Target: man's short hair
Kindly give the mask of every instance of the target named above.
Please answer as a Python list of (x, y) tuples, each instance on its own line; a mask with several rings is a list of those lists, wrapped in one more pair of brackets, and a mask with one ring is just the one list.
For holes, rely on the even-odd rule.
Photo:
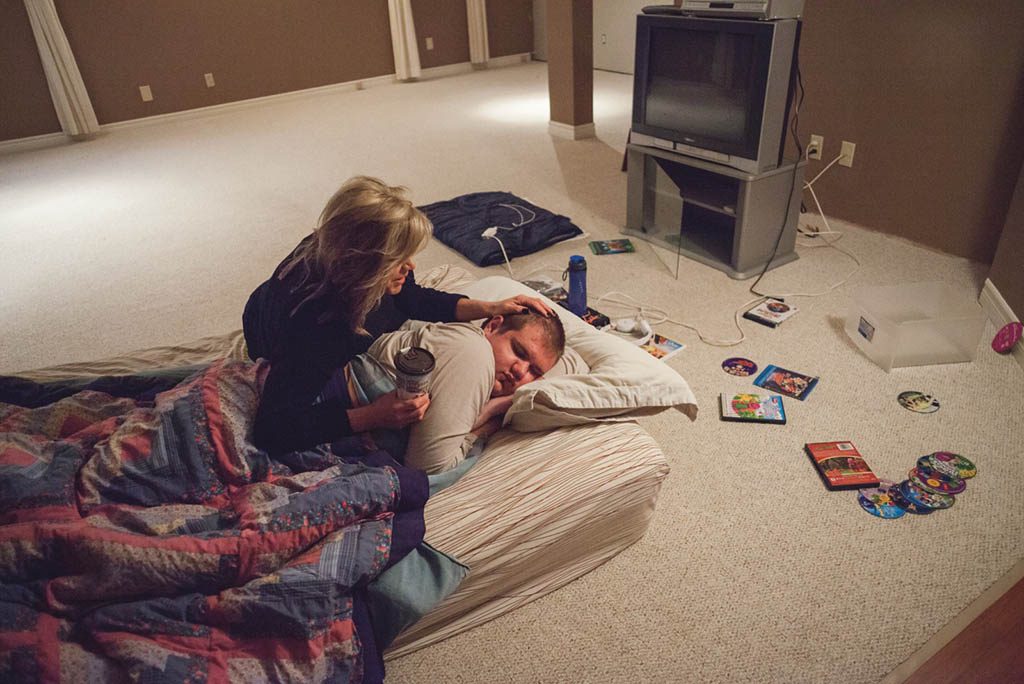
[(539, 326), (542, 330), (544, 339), (549, 349), (555, 352), (558, 359), (562, 357), (565, 347), (565, 331), (562, 323), (558, 315), (545, 316), (531, 311), (523, 313), (503, 315), (503, 320), (497, 332), (504, 332), (522, 329), (529, 325)]

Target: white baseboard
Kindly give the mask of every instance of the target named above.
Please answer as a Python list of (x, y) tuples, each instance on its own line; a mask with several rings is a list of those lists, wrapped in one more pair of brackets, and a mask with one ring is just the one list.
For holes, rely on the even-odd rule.
[(434, 78), (457, 75), (474, 71), (492, 68), (499, 68), (531, 62), (531, 55), (527, 53), (517, 54), (490, 59), (486, 63), (476, 64), (465, 62), (421, 69), (421, 79)]
[(169, 120), (185, 120), (204, 117), (228, 111), (258, 106), (271, 102), (279, 102), (323, 94), (362, 90), (366, 88), (392, 84), (396, 82), (394, 73), (372, 78), (364, 79), (294, 91), (230, 102), (200, 108), (168, 113), (124, 121), (101, 125), (101, 131), (105, 131), (144, 126), (165, 122)]
[(572, 125), (554, 121), (549, 121), (549, 134), (553, 136), (573, 140), (596, 137), (595, 126), (593, 122), (577, 125)]
[[(994, 326), (998, 329), (1008, 323), (1021, 320), (1013, 311), (991, 280), (986, 279), (979, 298), (979, 303)], [(1024, 343), (1019, 342), (1011, 352), (1020, 366), (1024, 369)]]
[(474, 70), (474, 66), (469, 62), (462, 62), (453, 64), (421, 69), (421, 74), (420, 79), (425, 79), (440, 78), (468, 73)]
[(56, 146), (73, 142), (70, 138), (62, 132), (45, 134), (34, 136), (3, 141), (0, 141), (0, 154), (38, 149)]
[(531, 53), (521, 53), (488, 59), (487, 64), (487, 68), (497, 68), (516, 65), (532, 61)]
[[(236, 109), (258, 106), (270, 102), (282, 101), (322, 94), (357, 90), (398, 83), (394, 73), (382, 76), (253, 98), (182, 111), (162, 114), (100, 125), (100, 132), (151, 125), (171, 120), (184, 120), (203, 117)], [(10, 152), (35, 149), (72, 142), (64, 133), (58, 132), (0, 142), (0, 154)], [(423, 69), (420, 78), (435, 78), (471, 72), (475, 67), (469, 62)], [(531, 56), (528, 52), (491, 59), (484, 65), (477, 65), (489, 68), (497, 68), (531, 62)]]

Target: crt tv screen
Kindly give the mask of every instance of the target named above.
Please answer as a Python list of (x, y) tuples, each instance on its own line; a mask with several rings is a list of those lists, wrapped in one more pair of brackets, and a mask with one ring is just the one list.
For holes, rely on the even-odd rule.
[[(633, 129), (641, 133), (722, 154), (757, 160), (767, 152), (777, 157), (780, 150), (788, 100), (790, 69), (794, 43), (777, 36), (779, 25), (796, 22), (743, 21), (686, 17), (642, 16), (638, 17), (637, 46), (634, 91)], [(779, 161), (775, 159), (763, 160), (762, 166), (774, 167)]]

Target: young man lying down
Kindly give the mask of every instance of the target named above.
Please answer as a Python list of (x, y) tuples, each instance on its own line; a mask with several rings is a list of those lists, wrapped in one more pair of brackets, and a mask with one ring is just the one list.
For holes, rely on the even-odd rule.
[(422, 421), (411, 425), (405, 450), (405, 465), (434, 474), (454, 468), (463, 460), (477, 439), (487, 437), (497, 430), (517, 388), (541, 377), (555, 365), (564, 352), (565, 332), (557, 316), (546, 317), (531, 313), (492, 316), (481, 327), (470, 323), (430, 323), (413, 330), (402, 330), (385, 334), (376, 340), (366, 353), (357, 357), (345, 369), (346, 390), (328, 388), (327, 392), (346, 391), (355, 405), (364, 405), (380, 394), (393, 389), (396, 375), (394, 360), (400, 351), (409, 347), (421, 347), (434, 355), (435, 365), (430, 382), (430, 405)]

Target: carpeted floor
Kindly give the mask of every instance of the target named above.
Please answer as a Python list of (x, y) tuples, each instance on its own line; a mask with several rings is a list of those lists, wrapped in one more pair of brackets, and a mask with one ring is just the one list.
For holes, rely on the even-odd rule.
[[(844, 246), (864, 264), (848, 283), (818, 297), (792, 299), (801, 311), (775, 331), (744, 321), (745, 342), (724, 349), (699, 342), (694, 332), (665, 323), (655, 329), (688, 345), (668, 363), (689, 379), (703, 410), (696, 424), (671, 411), (641, 422), (662, 446), (672, 466), (647, 537), (602, 568), (514, 613), (389, 664), (390, 682), (590, 682), (879, 681), (1024, 557), (1024, 505), (1018, 486), (1024, 416), (1016, 399), (1024, 374), (1017, 363), (982, 346), (974, 363), (882, 371), (859, 352), (841, 329), (856, 286), (942, 280), (974, 299), (980, 290), (988, 267), (834, 220)], [(507, 190), (571, 218), (595, 239), (617, 238), (625, 217), (625, 175), (620, 170), (631, 104), (631, 76), (595, 73), (596, 139), (574, 142), (549, 137), (545, 64), (530, 64), (358, 91), (325, 93), (202, 117), (115, 129), (92, 142), (0, 155), (0, 372), (10, 372), (198, 338), (235, 329), (247, 294), (310, 229), (324, 201), (347, 176), (363, 172), (408, 186), (419, 204), (482, 190)], [(944, 449), (970, 456), (981, 470), (951, 511), (885, 522), (861, 512), (853, 493), (826, 491), (801, 450), (804, 442), (851, 439), (883, 478), (902, 479), (920, 455)], [(715, 338), (734, 338), (733, 311), (750, 297), (749, 284), (684, 258), (675, 279), (675, 256), (637, 240), (637, 254), (588, 258), (591, 299), (614, 290), (628, 293)], [(751, 385), (720, 370), (722, 360), (735, 354), (820, 376), (820, 384), (805, 402), (787, 401), (790, 424), (770, 427), (718, 421), (717, 394)], [(773, 293), (821, 292), (845, 277), (855, 264), (835, 249), (799, 247), (800, 260), (769, 273), (760, 286)], [(571, 253), (585, 253), (586, 243), (577, 240), (513, 262), (516, 276), (560, 272)], [(895, 402), (903, 390), (923, 390), (939, 398), (943, 407), (934, 415), (911, 414)], [(505, 273), (504, 267), (477, 269), (436, 241), (419, 259), (420, 268), (455, 262), (479, 274)]]

